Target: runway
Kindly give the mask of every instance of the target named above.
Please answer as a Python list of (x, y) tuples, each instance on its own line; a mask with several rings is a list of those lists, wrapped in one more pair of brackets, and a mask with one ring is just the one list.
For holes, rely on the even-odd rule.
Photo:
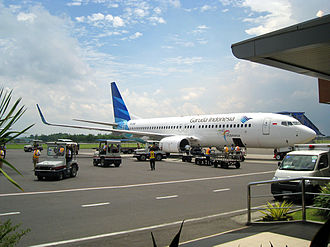
[[(92, 245), (107, 246), (151, 246), (150, 231), (158, 233), (158, 245), (167, 245), (172, 237), (171, 232), (175, 232), (182, 220), (186, 221), (182, 240), (186, 241), (214, 233), (221, 227), (229, 227), (232, 222), (220, 225), (219, 218), (223, 223), (228, 221), (227, 216), (244, 212), (246, 208), (246, 187), (249, 182), (271, 179), (277, 167), (277, 162), (272, 160), (269, 154), (261, 154), (263, 159), (256, 157), (247, 160), (243, 162), (240, 169), (225, 169), (200, 166), (182, 162), (176, 159), (169, 159), (156, 163), (156, 171), (150, 171), (148, 162), (139, 162), (129, 156), (125, 155), (122, 165), (118, 168), (111, 167), (105, 168), (92, 166), (92, 159), (86, 156), (78, 157), (80, 169), (76, 178), (71, 178), (59, 181), (38, 181), (32, 172), (32, 154), (23, 152), (23, 150), (8, 150), (7, 159), (23, 173), (22, 177), (5, 168), (13, 178), (26, 190), (22, 193), (2, 178), (0, 180), (0, 216), (2, 221), (10, 218), (16, 223), (22, 223), (22, 228), (30, 228), (31, 232), (21, 240), (19, 246), (52, 246), (56, 245), (71, 246), (88, 246)], [(254, 207), (260, 205), (271, 198), (256, 199)], [(270, 192), (268, 186), (261, 186), (257, 189), (264, 193)]]

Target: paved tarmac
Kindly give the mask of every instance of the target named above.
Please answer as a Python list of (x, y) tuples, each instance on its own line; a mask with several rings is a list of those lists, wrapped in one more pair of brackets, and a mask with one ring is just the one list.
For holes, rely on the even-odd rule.
[[(274, 247), (285, 246), (276, 240), (284, 239), (288, 246), (307, 246), (320, 225), (295, 223), (271, 225), (267, 224), (246, 226), (246, 184), (251, 181), (270, 180), (277, 166), (270, 152), (249, 152), (247, 160), (240, 169), (218, 169), (187, 164), (176, 160), (169, 160), (157, 163), (157, 173), (150, 172), (148, 162), (140, 163), (125, 156), (125, 164), (120, 168), (99, 168), (93, 167), (87, 153), (80, 161), (81, 168), (77, 178), (55, 181), (37, 181), (31, 172), (31, 154), (16, 150), (9, 156), (22, 172), (24, 177), (11, 173), (24, 188), (26, 193), (15, 193), (16, 189), (0, 179), (0, 214), (3, 219), (9, 217), (1, 213), (20, 212), (12, 217), (17, 222), (21, 222), (32, 229), (28, 236), (22, 240), (19, 246), (30, 246), (38, 244), (44, 246), (152, 246), (151, 233), (152, 231), (159, 246), (166, 246), (177, 232), (183, 219), (187, 219), (184, 224), (180, 240), (180, 246), (253, 246), (270, 246), (266, 240), (270, 238)], [(266, 187), (260, 186), (258, 192), (268, 191)], [(256, 205), (262, 204), (265, 200), (257, 200)], [(98, 203), (100, 207), (91, 207), (92, 203)]]

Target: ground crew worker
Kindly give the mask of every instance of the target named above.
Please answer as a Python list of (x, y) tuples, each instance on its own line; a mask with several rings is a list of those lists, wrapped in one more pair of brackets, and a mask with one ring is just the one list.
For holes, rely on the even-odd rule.
[(155, 154), (154, 149), (151, 149), (150, 152), (150, 159), (149, 157), (150, 161), (150, 164), (151, 170), (155, 170)]
[(67, 147), (66, 154), (66, 162), (68, 163), (72, 158), (72, 153), (71, 149), (73, 149), (71, 147)]
[(0, 169), (4, 168), (3, 167), (3, 160), (5, 156), (5, 153), (3, 149), (1, 147), (0, 152), (0, 159), (1, 157), (0, 162)]
[(239, 152), (240, 151), (240, 147), (238, 146), (236, 146), (235, 149), (236, 152)]
[(59, 156), (63, 156), (64, 155), (64, 151), (65, 151), (64, 147), (60, 147), (58, 154)]
[(224, 149), (225, 157), (228, 157), (229, 153), (229, 149), (225, 144)]
[(36, 165), (39, 161), (39, 158), (41, 154), (40, 150), (37, 148), (35, 148), (33, 154), (33, 160), (34, 168), (33, 171), (34, 169), (35, 171)]
[(207, 148), (205, 153), (206, 161), (206, 165), (210, 165), (210, 161), (211, 147)]

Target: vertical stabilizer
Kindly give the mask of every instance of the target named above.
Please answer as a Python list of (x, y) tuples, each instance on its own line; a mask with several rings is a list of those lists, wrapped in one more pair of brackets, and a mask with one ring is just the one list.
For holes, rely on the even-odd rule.
[(115, 121), (118, 124), (119, 128), (127, 129), (127, 124), (125, 123), (131, 119), (129, 113), (125, 104), (117, 87), (115, 82), (112, 82), (111, 85), (112, 100), (113, 104), (113, 109)]

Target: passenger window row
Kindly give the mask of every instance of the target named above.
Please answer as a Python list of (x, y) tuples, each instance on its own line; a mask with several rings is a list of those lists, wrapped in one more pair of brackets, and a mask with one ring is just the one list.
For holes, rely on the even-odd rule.
[[(163, 129), (183, 129), (181, 128), (188, 129), (194, 129), (195, 127), (195, 125), (189, 125), (183, 126), (179, 125), (181, 126), (156, 126), (138, 127), (131, 127), (132, 130), (144, 130)], [(249, 128), (253, 126), (250, 124), (222, 124), (224, 125), (218, 124), (213, 124), (211, 125), (198, 125), (198, 128), (205, 128), (203, 129), (210, 128)]]

